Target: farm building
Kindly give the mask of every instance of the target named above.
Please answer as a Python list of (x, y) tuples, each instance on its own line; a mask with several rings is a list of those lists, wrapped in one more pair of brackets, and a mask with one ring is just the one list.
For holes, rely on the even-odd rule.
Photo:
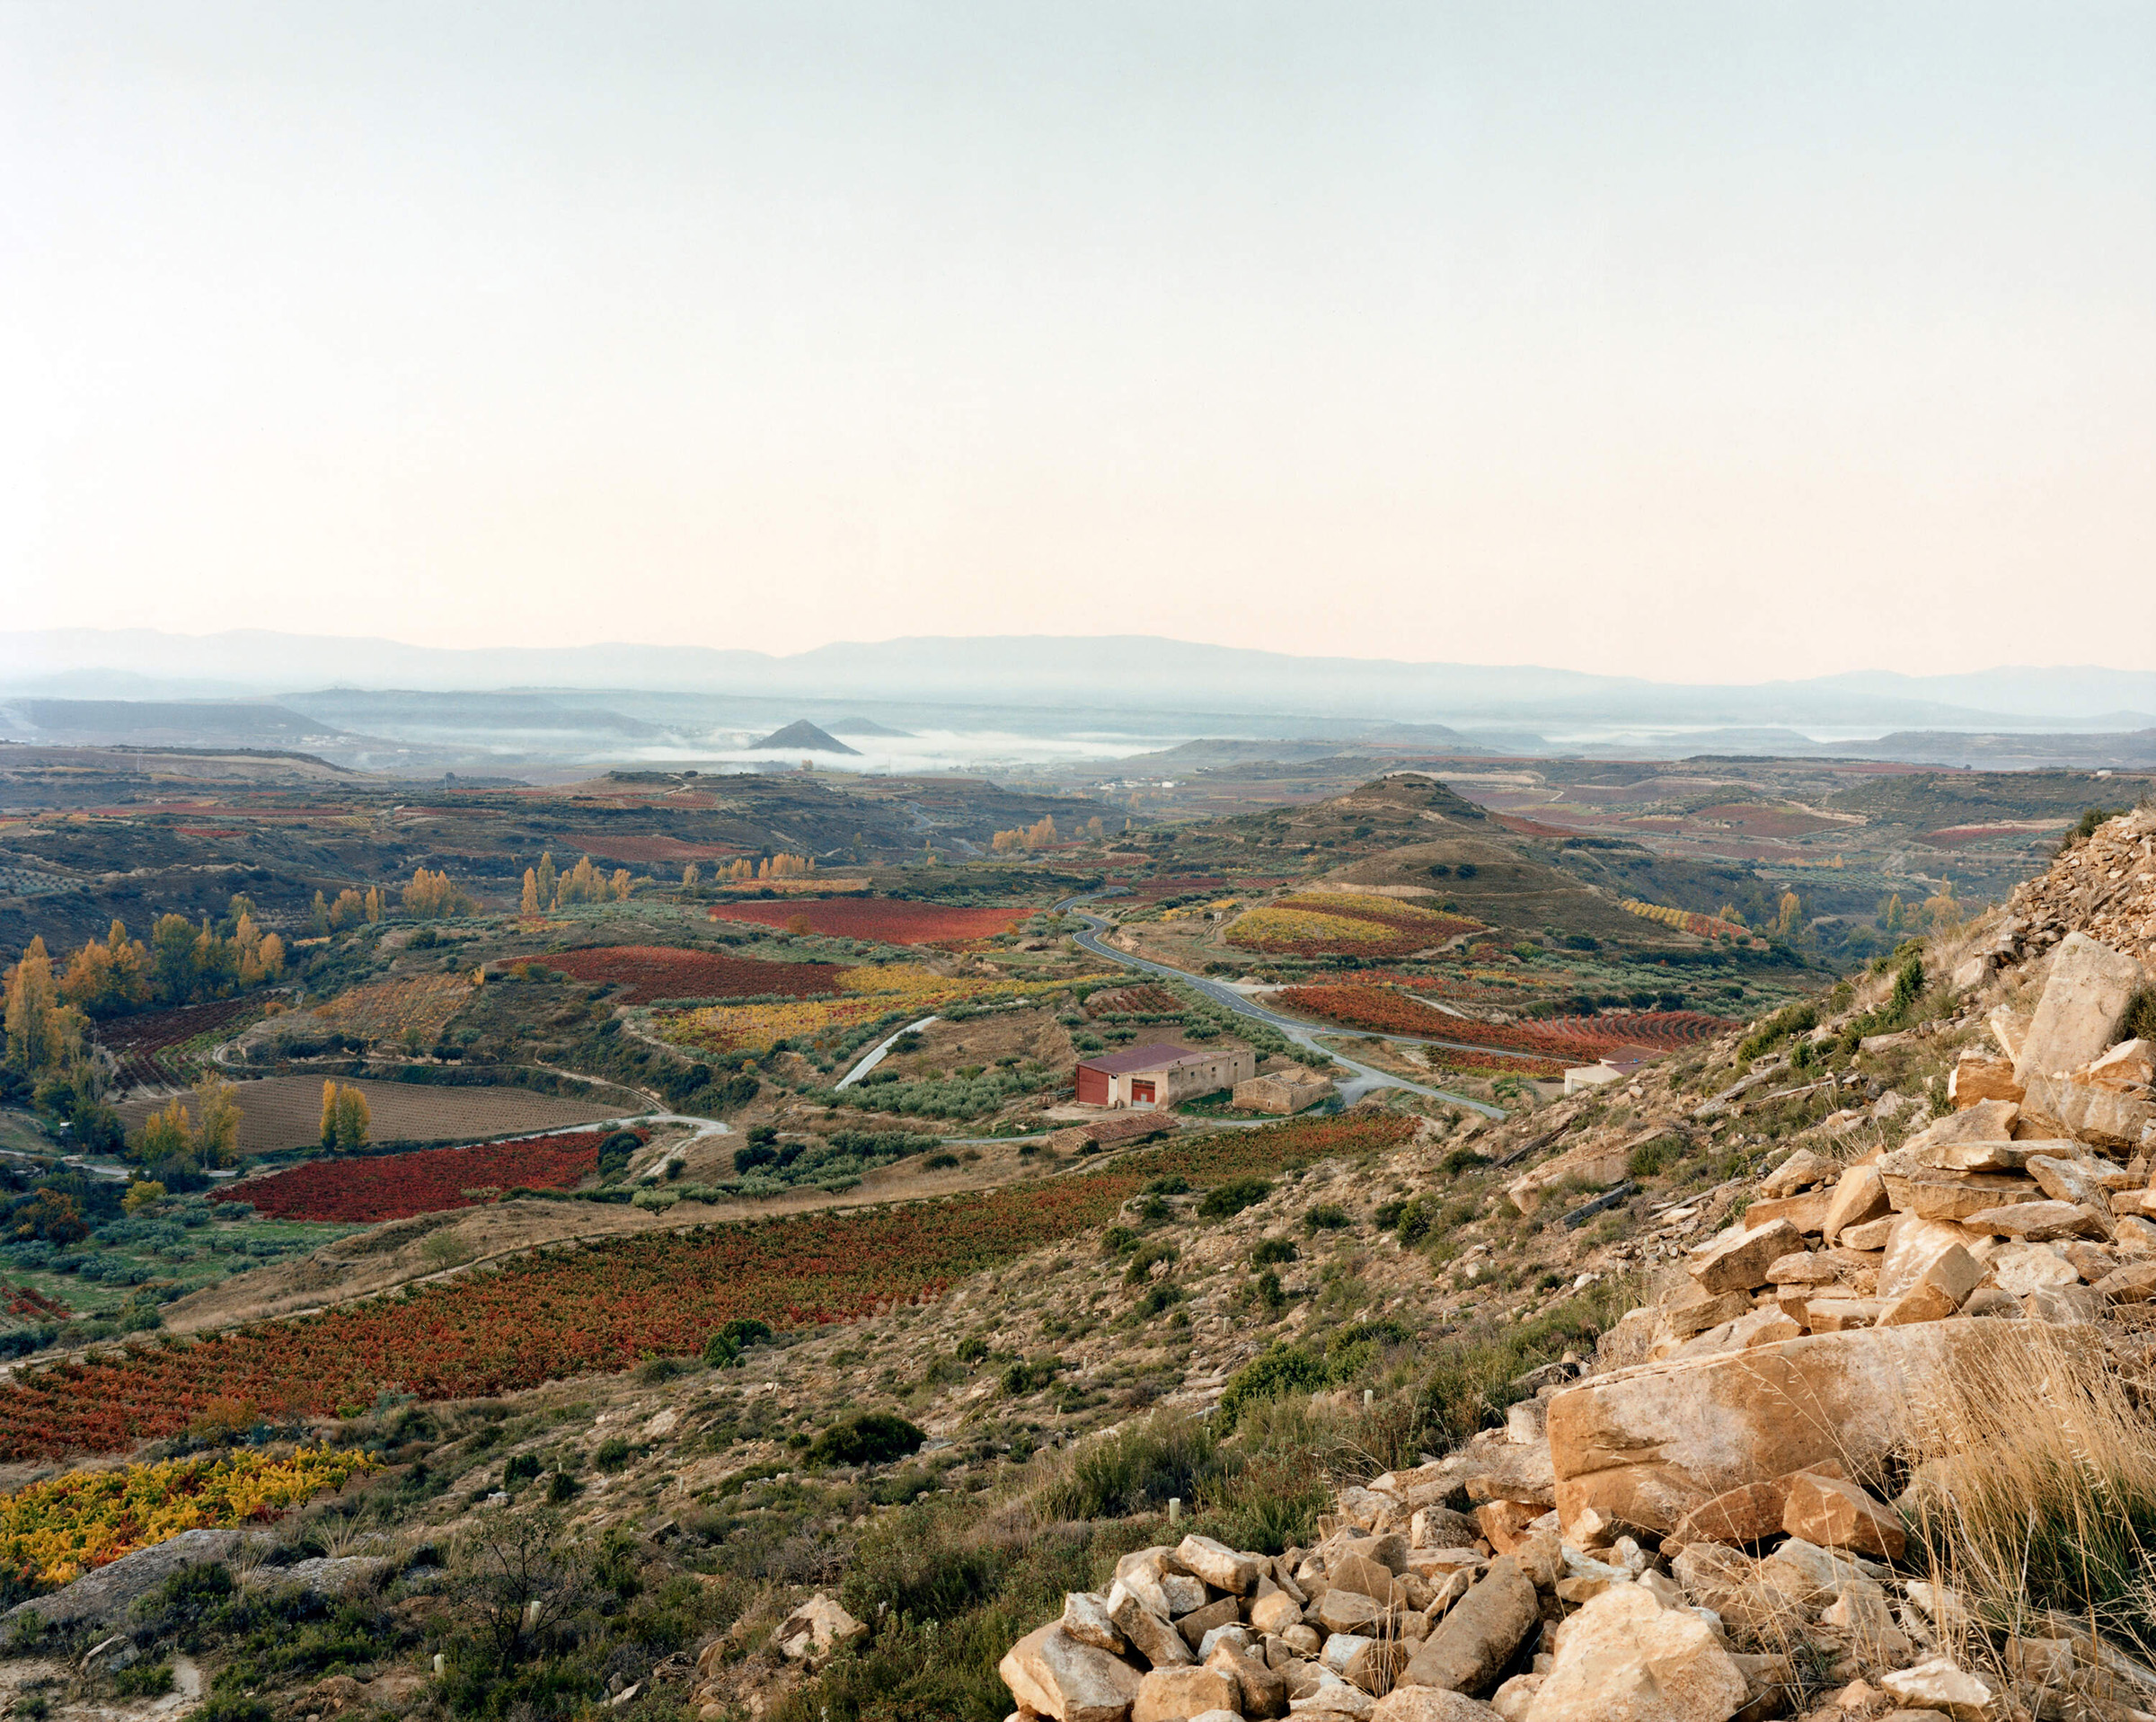
[(1328, 1099), (1336, 1092), (1332, 1080), (1301, 1067), (1293, 1067), (1235, 1083), (1232, 1101), (1239, 1109), (1291, 1115)]
[(1168, 1108), (1192, 1097), (1231, 1088), (1255, 1074), (1256, 1055), (1247, 1047), (1200, 1052), (1168, 1042), (1134, 1047), (1086, 1059), (1076, 1066), (1076, 1099), (1082, 1104), (1110, 1108)]

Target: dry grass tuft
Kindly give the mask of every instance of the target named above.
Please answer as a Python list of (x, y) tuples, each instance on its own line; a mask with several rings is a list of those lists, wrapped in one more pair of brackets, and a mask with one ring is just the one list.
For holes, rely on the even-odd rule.
[(2145, 1659), (2156, 1649), (2156, 1584), (2150, 1576), (2156, 1550), (2156, 1430), (2133, 1403), (2127, 1384), (2090, 1330), (2017, 1323), (1957, 1374), (1935, 1383), (1916, 1412), (1910, 1495), (1913, 1559), (1929, 1559), (1931, 1579), (1956, 1591), (1981, 1627), (2029, 1637), (2106, 1639)]

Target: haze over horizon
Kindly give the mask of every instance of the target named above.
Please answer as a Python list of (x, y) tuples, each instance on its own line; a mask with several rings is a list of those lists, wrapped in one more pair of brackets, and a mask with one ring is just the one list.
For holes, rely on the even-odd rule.
[(0, 373), (13, 408), (1, 428), (0, 570), (13, 627), (261, 628), (470, 648), (573, 645), (601, 638), (792, 653), (846, 639), (1135, 633), (1328, 657), (1560, 667), (1687, 683), (1754, 683), (1877, 667), (1968, 673), (2002, 663), (2156, 667), (2156, 13), (2098, 6), (1251, 8), (854, 11), (656, 4), (475, 10), (20, 4), (0, 16)]

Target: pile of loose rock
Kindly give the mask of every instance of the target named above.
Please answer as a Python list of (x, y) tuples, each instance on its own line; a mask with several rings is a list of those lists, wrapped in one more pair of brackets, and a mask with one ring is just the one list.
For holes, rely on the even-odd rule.
[[(2052, 868), (2021, 884), (2010, 899), (2007, 917), (1999, 923), (1998, 940), (2027, 954), (2060, 940), (2073, 928), (2099, 941), (2156, 966), (2156, 808), (2143, 808), (2100, 825), (2088, 839), (2060, 856)], [(1989, 956), (1993, 967), (2011, 958), (1994, 949)]]
[(1656, 1307), (1630, 1313), (1605, 1345), (1604, 1356), (1620, 1363), (1701, 1357), (1814, 1335), (1933, 1322), (1961, 1314), (2086, 1322), (2112, 1304), (2149, 1301), (2156, 1284), (2156, 1192), (2150, 1186), (2156, 1145), (2156, 1044), (2112, 1038), (2148, 977), (2138, 960), (2074, 932), (2059, 944), (2033, 1019), (2000, 1008), (1989, 1020), (1999, 1054), (1965, 1053), (1948, 1087), (1955, 1109), (1889, 1150), (1846, 1163), (1803, 1148), (1763, 1180), (1741, 1223), (1694, 1250), (1684, 1285)]

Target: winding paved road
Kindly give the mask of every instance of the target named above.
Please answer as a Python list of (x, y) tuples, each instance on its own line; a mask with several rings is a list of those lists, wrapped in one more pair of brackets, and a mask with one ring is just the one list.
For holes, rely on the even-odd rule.
[[(1057, 904), (1057, 908), (1085, 922), (1089, 930), (1073, 936), (1082, 949), (1117, 965), (1168, 978), (1190, 986), (1233, 1012), (1266, 1024), (1295, 1045), (1356, 1073), (1353, 1079), (1339, 1085), (1341, 1101), (1348, 1105), (1375, 1089), (1395, 1087), (1468, 1108), (1497, 1120), (1507, 1117), (1503, 1109), (1454, 1092), (1422, 1085), (1353, 1059), (1321, 1044), (1320, 1033), (1309, 1023), (1276, 1012), (1227, 985), (1118, 949), (1101, 937), (1110, 923), (1078, 906), (1100, 893), (1086, 893)], [(1413, 1037), (1374, 1034), (1366, 1037), (1400, 1044), (1448, 1046), (1455, 1044)], [(1490, 1049), (1462, 1046), (1461, 1049), (1487, 1053)]]

